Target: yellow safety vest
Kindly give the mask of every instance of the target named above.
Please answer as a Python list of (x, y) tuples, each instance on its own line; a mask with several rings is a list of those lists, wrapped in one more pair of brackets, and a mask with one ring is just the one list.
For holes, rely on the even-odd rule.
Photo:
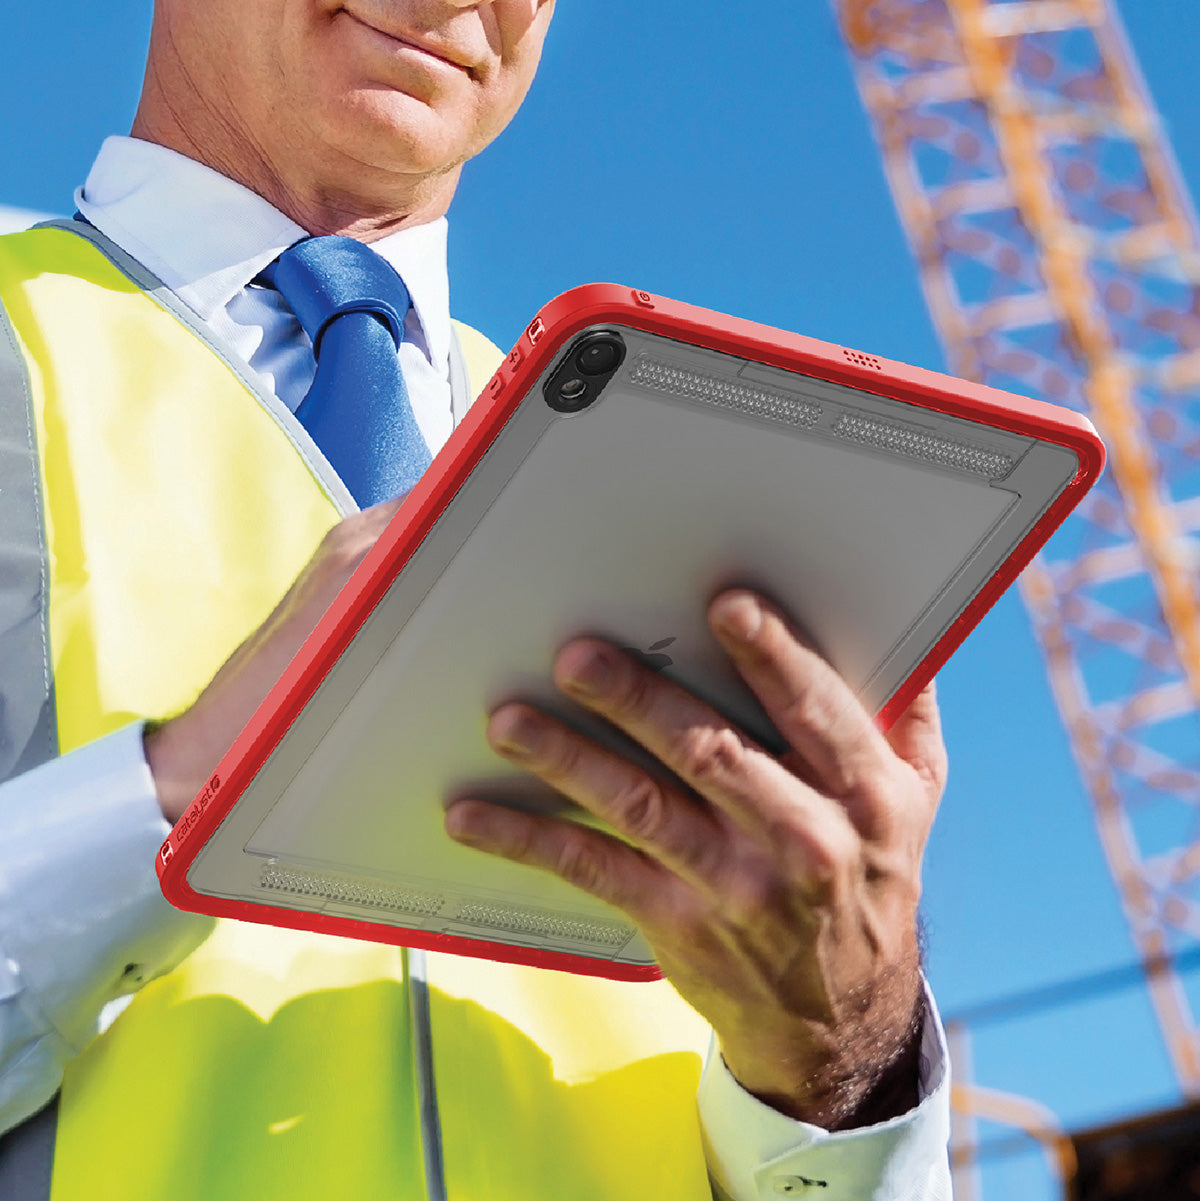
[[(169, 296), (150, 290), (128, 263), (75, 232), (49, 227), (0, 239), (0, 297), (26, 368), (46, 541), (48, 622), (59, 748), (64, 753), (138, 718), (168, 716), (188, 706), (239, 642), (260, 624), (341, 513), (317, 466), (305, 460), (282, 419)], [(329, 1201), (334, 1198), (424, 1201), (429, 1147), (423, 1151), (411, 980), (404, 950), (224, 920), (177, 969), (145, 986), (111, 1028), (69, 1065), (62, 1089), (51, 1201)], [(449, 1201), (699, 1201), (710, 1197), (694, 1101), (709, 1029), (666, 983), (619, 983), (431, 953), (426, 990), (444, 1191)], [(478, 334), (459, 328), (475, 391), (489, 378), (500, 353)]]

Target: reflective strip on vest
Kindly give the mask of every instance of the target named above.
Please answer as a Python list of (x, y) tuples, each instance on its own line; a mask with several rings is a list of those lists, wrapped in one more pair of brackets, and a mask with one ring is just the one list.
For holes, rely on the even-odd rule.
[[(0, 782), (55, 758), (58, 751), (48, 633), (48, 561), (42, 521), (41, 485), (28, 372), (15, 333), (4, 311), (0, 307)], [(40, 1201), (49, 1196), (57, 1116), (57, 1097), (12, 1131), (0, 1136), (0, 1197), (16, 1201)]]
[[(145, 986), (114, 1025), (69, 1066), (62, 1089), (52, 1201), (222, 1201), (251, 1196), (269, 1201), (328, 1201), (332, 1197), (425, 1201), (442, 1187), (425, 1173), (440, 1159), (448, 1201), (631, 1201), (706, 1201), (710, 1196), (694, 1100), (710, 1029), (665, 983), (620, 983), (437, 954), (425, 956), (428, 985), (410, 979), (404, 951), (350, 940), (226, 921), (177, 969)], [(203, 330), (138, 272), (67, 229), (41, 229), (0, 240), (0, 301), (7, 308), (30, 382), (49, 552), (49, 628), (61, 747), (64, 752), (140, 716), (166, 716), (188, 706), (232, 649), (264, 619), (343, 508), (293, 416), (205, 343)], [(479, 336), (460, 329), (473, 385), (485, 383), (501, 354)], [(422, 1067), (436, 1080), (436, 1147), (421, 1147), (421, 1106), (434, 1118), (432, 1088), (422, 1088)]]
[(0, 782), (54, 758), (58, 754), (47, 624), (48, 564), (42, 521), (42, 503), (33, 410), (27, 368), (12, 326), (0, 308)]

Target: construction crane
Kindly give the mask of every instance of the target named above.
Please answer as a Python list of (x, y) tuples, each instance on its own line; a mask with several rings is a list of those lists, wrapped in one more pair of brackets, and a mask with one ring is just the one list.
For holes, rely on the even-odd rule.
[(1180, 977), (1177, 956), (1200, 936), (1200, 538), (1200, 241), (1196, 217), (1111, 0), (833, 0), (901, 220), (918, 263), (924, 294), (953, 373), (1067, 405), (1088, 412), (1110, 449), (1107, 473), (1020, 582), (1128, 922), (1175, 1074), (1185, 1096), (1200, 1097), (1200, 1050), (1196, 1020)]

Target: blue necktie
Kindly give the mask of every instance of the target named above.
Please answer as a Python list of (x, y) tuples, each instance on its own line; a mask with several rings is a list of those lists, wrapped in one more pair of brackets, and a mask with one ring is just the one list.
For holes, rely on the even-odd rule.
[(332, 235), (308, 238), (289, 247), (257, 277), (279, 291), (295, 313), (312, 342), (317, 363), (314, 379), (296, 414), (362, 509), (409, 491), (432, 460), (417, 423), (397, 359), (410, 299), (400, 276), (382, 257), (355, 239)]

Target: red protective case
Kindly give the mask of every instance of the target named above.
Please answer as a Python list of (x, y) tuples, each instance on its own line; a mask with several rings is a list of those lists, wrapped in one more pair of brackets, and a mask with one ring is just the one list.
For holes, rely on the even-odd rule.
[(196, 854), (228, 813), (340, 655), (528, 392), (571, 336), (596, 323), (613, 322), (678, 341), (747, 358), (961, 418), (975, 419), (1075, 451), (1081, 466), (1071, 482), (880, 712), (876, 721), (885, 731), (948, 659), (1093, 484), (1105, 466), (1105, 448), (1087, 418), (1070, 410), (618, 285), (590, 283), (559, 295), (540, 310), (326, 614), (162, 845), (155, 860), (163, 896), (181, 910), (624, 980), (652, 980), (662, 976), (657, 969), (460, 937), (408, 930), (359, 920), (207, 896), (190, 888), (186, 873)]

